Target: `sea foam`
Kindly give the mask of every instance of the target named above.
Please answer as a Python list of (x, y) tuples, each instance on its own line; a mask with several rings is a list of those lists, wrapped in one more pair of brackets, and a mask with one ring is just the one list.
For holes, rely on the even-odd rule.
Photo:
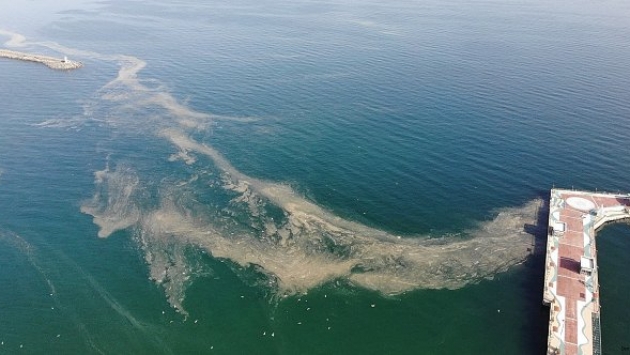
[[(163, 85), (154, 85), (157, 79), (141, 79), (140, 73), (147, 63), (138, 58), (125, 55), (107, 55), (69, 48), (48, 42), (36, 44), (76, 56), (119, 63), (120, 68), (115, 77), (103, 86), (87, 106), (83, 119), (106, 123), (114, 130), (123, 130), (127, 133), (162, 140), (171, 144), (174, 152), (164, 158), (177, 169), (180, 159), (191, 172), (184, 180), (161, 175), (155, 204), (147, 203), (140, 194), (146, 182), (134, 166), (133, 157), (128, 157), (122, 162), (108, 162), (106, 169), (95, 173), (96, 193), (82, 205), (81, 211), (92, 216), (99, 229), (98, 236), (104, 238), (119, 230), (131, 230), (144, 252), (152, 280), (163, 286), (172, 305), (183, 312), (184, 291), (198, 270), (186, 255), (189, 248), (201, 248), (216, 258), (229, 261), (234, 267), (250, 268), (260, 275), (261, 284), (280, 295), (302, 292), (335, 279), (342, 279), (354, 285), (392, 294), (419, 288), (457, 288), (487, 278), (525, 260), (534, 250), (535, 238), (525, 228), (536, 224), (542, 200), (534, 200), (522, 206), (502, 209), (494, 219), (478, 223), (478, 227), (455, 236), (431, 237), (420, 235), (402, 237), (342, 217), (308, 199), (287, 184), (259, 179), (241, 172), (208, 142), (195, 139), (217, 120), (234, 120), (247, 122), (256, 118), (228, 117), (193, 110), (169, 93)], [(226, 196), (225, 201), (212, 204), (199, 202), (198, 195), (208, 191)], [(12, 43), (26, 43), (24, 38), (13, 35)]]

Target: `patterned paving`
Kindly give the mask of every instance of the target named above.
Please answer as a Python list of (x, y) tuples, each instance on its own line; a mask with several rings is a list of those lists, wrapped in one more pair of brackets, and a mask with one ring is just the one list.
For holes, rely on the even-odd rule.
[(549, 225), (543, 302), (551, 306), (550, 313), (548, 343), (548, 354), (584, 355), (601, 353), (599, 327), (599, 287), (597, 269), (597, 255), (595, 245), (595, 231), (605, 223), (625, 218), (630, 218), (630, 195), (613, 194), (554, 189), (551, 192), (549, 219)]

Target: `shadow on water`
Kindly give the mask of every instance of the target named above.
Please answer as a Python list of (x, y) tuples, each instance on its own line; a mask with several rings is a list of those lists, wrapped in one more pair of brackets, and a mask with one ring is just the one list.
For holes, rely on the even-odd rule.
[(630, 355), (630, 328), (629, 324), (630, 314), (627, 295), (630, 291), (630, 276), (623, 270), (627, 269), (628, 262), (627, 256), (630, 251), (630, 220), (621, 220), (614, 223), (608, 223), (599, 230), (596, 235), (597, 245), (599, 283), (600, 289), (602, 354)]
[(544, 354), (546, 350), (546, 345), (548, 329), (549, 308), (542, 304), (542, 296), (543, 292), (546, 243), (549, 207), (549, 191), (540, 191), (538, 196), (543, 202), (540, 207), (537, 214), (537, 220), (535, 225), (525, 225), (525, 231), (535, 237), (535, 249), (533, 255), (523, 264), (527, 271), (526, 275), (519, 286), (522, 290), (522, 294), (526, 295), (526, 306), (529, 312), (524, 315), (525, 317), (521, 334), (524, 334), (523, 343), (528, 354)]

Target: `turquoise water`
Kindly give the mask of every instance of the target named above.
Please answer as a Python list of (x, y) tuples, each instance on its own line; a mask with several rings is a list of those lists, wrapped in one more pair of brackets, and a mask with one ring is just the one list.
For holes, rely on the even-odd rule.
[[(628, 192), (630, 90), (629, 5), (623, 2), (589, 3), (421, 1), (365, 2), (208, 2), (179, 1), (64, 2), (39, 6), (19, 1), (0, 14), (0, 28), (27, 37), (15, 50), (66, 55), (85, 63), (84, 69), (61, 73), (33, 64), (0, 60), (0, 283), (0, 353), (444, 354), (538, 354), (544, 352), (548, 311), (541, 305), (543, 256), (538, 253), (545, 216), (538, 204), (553, 186)], [(626, 299), (630, 286), (622, 270), (628, 261), (627, 226), (605, 227), (599, 240), (602, 289), (602, 336), (605, 352), (623, 354), (630, 338)]]

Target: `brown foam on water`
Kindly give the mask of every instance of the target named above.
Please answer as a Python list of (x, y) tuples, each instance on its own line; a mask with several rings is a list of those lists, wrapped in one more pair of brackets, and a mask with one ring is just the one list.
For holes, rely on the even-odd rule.
[[(122, 170), (108, 171), (98, 187), (115, 193), (108, 193), (108, 203), (117, 207), (90, 211), (101, 228), (99, 237), (128, 226), (127, 222), (140, 216), (136, 225), (153, 279), (164, 285), (171, 303), (181, 311), (185, 287), (194, 273), (187, 264), (184, 250), (191, 245), (203, 248), (217, 258), (226, 259), (244, 267), (254, 265), (269, 278), (269, 285), (281, 294), (300, 293), (334, 279), (344, 278), (356, 285), (389, 294), (394, 294), (418, 288), (456, 288), (487, 278), (525, 260), (533, 248), (533, 237), (524, 231), (524, 225), (535, 223), (541, 201), (535, 200), (521, 207), (503, 209), (493, 220), (480, 223), (479, 228), (467, 232), (468, 238), (446, 237), (437, 240), (422, 236), (399, 238), (392, 234), (341, 218), (305, 199), (286, 186), (250, 178), (237, 171), (224, 171), (223, 187), (236, 195), (230, 208), (240, 204), (251, 215), (264, 220), (264, 230), (235, 227), (203, 216), (203, 206), (186, 199), (188, 194), (171, 185), (157, 208), (142, 210), (137, 207), (128, 191), (137, 188), (136, 178), (120, 176), (132, 173), (125, 166)], [(287, 217), (282, 221), (272, 220), (255, 201), (262, 201), (280, 207)], [(126, 215), (119, 211), (129, 211)]]
[[(478, 229), (463, 232), (466, 238), (453, 236), (434, 239), (421, 235), (405, 238), (343, 218), (307, 199), (285, 184), (262, 180), (243, 174), (213, 147), (192, 138), (191, 134), (205, 130), (215, 120), (236, 120), (244, 123), (256, 119), (250, 118), (217, 116), (192, 110), (169, 93), (163, 85), (155, 86), (156, 79), (144, 80), (138, 76), (147, 63), (137, 58), (124, 55), (106, 55), (64, 47), (54, 43), (36, 43), (69, 54), (118, 63), (120, 67), (117, 76), (100, 90), (93, 102), (85, 106), (84, 120), (95, 120), (108, 124), (113, 128), (166, 140), (172, 144), (177, 153), (164, 158), (173, 161), (183, 159), (191, 167), (204, 170), (195, 156), (204, 156), (212, 160), (220, 179), (215, 187), (206, 184), (207, 189), (217, 188), (225, 190), (234, 196), (231, 202), (222, 208), (231, 215), (245, 214), (255, 226), (249, 227), (235, 222), (239, 218), (209, 217), (205, 206), (197, 202), (186, 181), (162, 186), (159, 206), (143, 206), (138, 199), (138, 192), (143, 183), (130, 162), (112, 169), (108, 168), (95, 174), (96, 193), (80, 210), (93, 216), (101, 237), (106, 237), (118, 230), (134, 228), (150, 269), (151, 278), (163, 285), (172, 305), (181, 311), (184, 290), (195, 270), (186, 256), (186, 249), (192, 247), (203, 248), (217, 258), (225, 259), (244, 267), (253, 265), (268, 278), (269, 285), (281, 294), (302, 292), (331, 280), (342, 278), (356, 285), (389, 294), (398, 293), (417, 288), (457, 288), (493, 275), (525, 260), (533, 248), (534, 238), (525, 232), (525, 225), (536, 223), (540, 200), (534, 200), (522, 206), (502, 209), (493, 220), (479, 223)], [(275, 220), (266, 213), (267, 206), (273, 206), (283, 211), (284, 219)], [(40, 126), (62, 126), (61, 122), (55, 121)], [(13, 43), (23, 43), (25, 39), (14, 36)], [(68, 120), (75, 126), (77, 120)], [(196, 174), (189, 181), (197, 180)]]

